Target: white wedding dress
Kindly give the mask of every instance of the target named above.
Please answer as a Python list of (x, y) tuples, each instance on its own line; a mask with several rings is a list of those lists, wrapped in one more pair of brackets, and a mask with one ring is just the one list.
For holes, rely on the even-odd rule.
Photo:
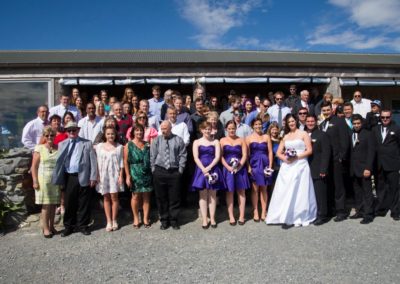
[[(272, 196), (266, 220), (266, 224), (283, 224), (299, 226), (306, 226), (316, 219), (317, 211), (317, 207), (313, 183), (307, 158), (299, 159), (289, 164), (283, 162), (280, 168)], [(285, 140), (285, 148), (288, 149), (292, 148), (296, 150), (297, 154), (301, 153), (305, 151), (305, 142), (301, 139)]]

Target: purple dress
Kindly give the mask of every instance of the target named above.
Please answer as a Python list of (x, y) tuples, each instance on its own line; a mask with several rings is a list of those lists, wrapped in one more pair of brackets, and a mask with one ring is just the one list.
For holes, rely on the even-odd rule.
[(272, 177), (266, 177), (264, 173), (264, 168), (269, 166), (268, 149), (268, 144), (265, 142), (257, 143), (259, 142), (253, 142), (249, 144), (250, 152), (250, 156), (249, 160), (250, 166), (252, 170), (252, 174), (250, 178), (252, 182), (259, 186), (264, 186), (272, 184)]
[[(232, 192), (238, 189), (246, 189), (250, 188), (250, 184), (247, 171), (245, 166), (235, 174), (233, 174), (223, 167), (223, 175), (228, 191)], [(223, 156), (229, 165), (231, 158), (236, 158), (240, 161), (242, 157), (242, 149), (241, 145), (237, 145), (233, 146), (229, 145), (225, 145), (223, 148)]]
[[(217, 180), (214, 184), (210, 184), (199, 167), (196, 165), (193, 177), (192, 187), (191, 191), (196, 191), (206, 189), (211, 189), (215, 190), (224, 189), (225, 185), (223, 181), (223, 177), (221, 169), (219, 163), (211, 169), (210, 174), (215, 172), (218, 176)], [(199, 158), (203, 165), (206, 167), (211, 164), (215, 156), (215, 145), (204, 146), (200, 145), (198, 148), (199, 152)]]

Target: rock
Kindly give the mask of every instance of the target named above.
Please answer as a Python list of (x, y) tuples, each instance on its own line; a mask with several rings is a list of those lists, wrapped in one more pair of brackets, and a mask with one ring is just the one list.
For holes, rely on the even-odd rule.
[(23, 183), (21, 182), (22, 183), (18, 183), (15, 185), (15, 189), (19, 189), (23, 188)]
[(25, 222), (30, 223), (37, 222), (41, 219), (40, 218), (38, 214), (32, 214), (30, 215), (29, 215), (25, 221)]
[(26, 148), (13, 148), (6, 154), (4, 154), (4, 158), (24, 157), (26, 157), (30, 158), (32, 155), (32, 151)]
[(6, 186), (6, 181), (2, 179), (0, 179), (0, 189), (4, 189)]
[(29, 167), (26, 167), (22, 168), (15, 168), (14, 172), (18, 174), (27, 174), (29, 172), (30, 168)]
[(14, 169), (12, 166), (13, 165), (8, 165), (2, 164), (4, 165), (0, 165), (0, 175), (8, 175), (12, 173), (13, 173)]
[(31, 158), (17, 157), (14, 159), (13, 166), (16, 168), (20, 168), (29, 167), (31, 164)]
[(15, 183), (21, 181), (25, 180), (24, 179), (24, 175), (22, 174), (13, 174), (9, 176), (10, 180), (14, 182)]

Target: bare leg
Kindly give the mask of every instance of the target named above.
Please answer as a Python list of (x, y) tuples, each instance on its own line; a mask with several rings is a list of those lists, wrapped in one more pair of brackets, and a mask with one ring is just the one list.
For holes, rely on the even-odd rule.
[(111, 201), (111, 197), (110, 193), (108, 193), (103, 195), (104, 205), (104, 209), (107, 221), (107, 225), (110, 224), (112, 224), (112, 218)]
[(132, 193), (131, 204), (132, 211), (133, 215), (133, 225), (135, 226), (139, 226), (140, 221), (139, 220), (139, 213), (138, 213), (140, 198), (140, 193)]
[(49, 205), (42, 205), (41, 215), (42, 221), (42, 227), (43, 233), (44, 235), (48, 235), (51, 234), (49, 226), (49, 214), (50, 212)]
[(55, 228), (54, 227), (54, 222), (56, 209), (56, 205), (49, 205), (49, 227), (50, 231), (54, 233), (55, 232), (56, 232)]
[(208, 205), (210, 216), (210, 220), (212, 225), (215, 225), (216, 223), (215, 215), (216, 211), (217, 202), (216, 195), (216, 191), (214, 190), (208, 190), (208, 194), (209, 198), (208, 201)]
[(151, 192), (144, 192), (146, 193), (142, 193), (143, 205), (143, 223), (146, 224), (150, 224), (150, 202)]
[(239, 220), (240, 222), (244, 222), (245, 220), (245, 200), (246, 202), (245, 190), (239, 190), (237, 191), (239, 203)]
[(267, 190), (267, 186), (260, 186), (260, 197), (262, 210), (261, 213), (261, 219), (264, 220), (265, 220), (267, 213), (267, 207), (268, 197)]
[(199, 191), (199, 205), (202, 217), (202, 226), (207, 226), (208, 222), (207, 214), (208, 196), (208, 190), (206, 189), (204, 189)]
[(252, 200), (253, 212), (253, 219), (255, 220), (259, 220), (258, 204), (259, 198), (259, 189), (260, 187), (254, 183), (252, 183), (252, 191), (251, 196)]
[(236, 222), (233, 211), (233, 202), (234, 192), (226, 192), (226, 200), (227, 206), (229, 217), (230, 223), (232, 223)]
[(111, 193), (112, 211), (112, 220), (116, 222), (117, 220), (118, 215), (119, 203), (118, 193)]

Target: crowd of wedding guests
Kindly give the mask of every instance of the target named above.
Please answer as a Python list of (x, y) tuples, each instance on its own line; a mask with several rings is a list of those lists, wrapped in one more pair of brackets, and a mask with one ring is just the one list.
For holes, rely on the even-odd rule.
[[(22, 133), (22, 144), (33, 151), (32, 174), (36, 203), (42, 206), (43, 236), (50, 239), (55, 233), (54, 218), (58, 210), (63, 214), (64, 228), (60, 236), (65, 237), (77, 230), (88, 236), (93, 188), (102, 195), (108, 232), (118, 230), (119, 193), (130, 191), (134, 228), (151, 228), (150, 211), (151, 195), (154, 190), (162, 230), (170, 228), (179, 229), (179, 211), (188, 191), (198, 191), (203, 229), (217, 228), (216, 211), (218, 203), (226, 203), (230, 226), (245, 225), (246, 190), (250, 191), (254, 222), (265, 222), (269, 224), (281, 224), (285, 229), (292, 226), (321, 225), (333, 218), (335, 222), (342, 222), (350, 216), (345, 197), (353, 193), (355, 213), (350, 218), (360, 218), (362, 224), (369, 224), (377, 216), (385, 216), (389, 211), (393, 220), (400, 220), (399, 181), (400, 159), (400, 129), (392, 120), (392, 111), (383, 107), (380, 101), (363, 98), (361, 92), (356, 91), (351, 101), (345, 102), (329, 93), (319, 96), (317, 89), (297, 91), (296, 86), (291, 84), (288, 97), (280, 90), (263, 97), (258, 95), (253, 98), (230, 91), (227, 105), (216, 96), (207, 96), (202, 86), (196, 86), (192, 95), (182, 96), (179, 91), (167, 89), (162, 98), (160, 86), (153, 86), (151, 99), (140, 98), (131, 88), (127, 88), (120, 98), (110, 96), (105, 89), (85, 103), (76, 87), (71, 94), (61, 94), (59, 104), (49, 109), (46, 105), (38, 106), (37, 118), (27, 123)], [(235, 192), (238, 200), (239, 216), (234, 215)]]

